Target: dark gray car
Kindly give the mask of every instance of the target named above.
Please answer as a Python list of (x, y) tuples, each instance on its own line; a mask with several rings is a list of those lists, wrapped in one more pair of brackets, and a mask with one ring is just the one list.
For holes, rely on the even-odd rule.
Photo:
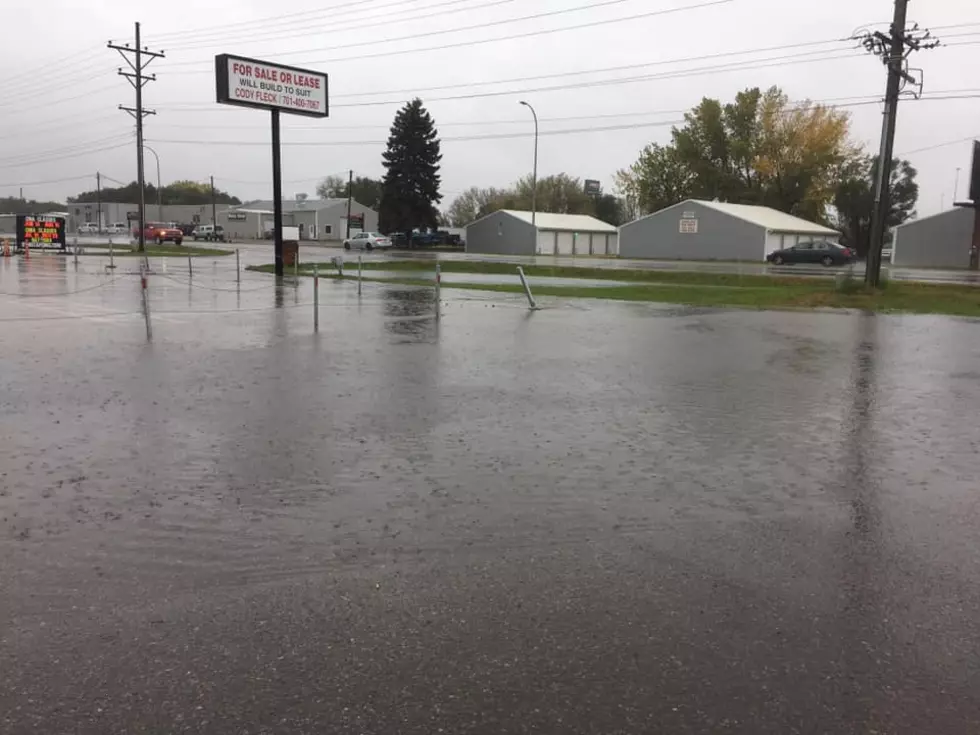
[(821, 264), (826, 267), (845, 265), (855, 261), (857, 257), (855, 252), (850, 249), (829, 241), (814, 241), (810, 242), (801, 242), (794, 246), (775, 251), (767, 256), (767, 261), (776, 265), (791, 264)]

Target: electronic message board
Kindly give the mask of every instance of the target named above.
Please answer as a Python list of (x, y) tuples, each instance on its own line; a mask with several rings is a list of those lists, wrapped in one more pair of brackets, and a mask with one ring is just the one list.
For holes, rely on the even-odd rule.
[(65, 221), (63, 217), (43, 215), (18, 215), (16, 223), (17, 244), (22, 247), (26, 245), (33, 249), (66, 249)]

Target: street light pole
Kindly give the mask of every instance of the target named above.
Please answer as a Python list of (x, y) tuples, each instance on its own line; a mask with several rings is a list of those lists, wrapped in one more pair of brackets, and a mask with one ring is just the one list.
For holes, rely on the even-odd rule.
[(520, 105), (526, 106), (532, 113), (534, 120), (535, 131), (534, 144), (534, 155), (532, 179), (532, 226), (536, 226), (536, 208), (538, 159), (539, 124), (535, 109), (531, 104), (525, 101), (520, 101)]
[(149, 146), (144, 144), (144, 148), (152, 153), (156, 161), (157, 179), (157, 196), (158, 216), (158, 220), (163, 221), (162, 212), (161, 189), (160, 162), (158, 155), (154, 149)]
[(954, 184), (954, 189), (953, 202), (954, 207), (958, 198), (958, 187), (961, 169), (960, 167), (956, 167), (956, 176)]

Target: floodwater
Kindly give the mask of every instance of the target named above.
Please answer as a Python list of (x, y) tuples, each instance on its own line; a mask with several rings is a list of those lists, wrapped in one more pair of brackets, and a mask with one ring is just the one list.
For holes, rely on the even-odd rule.
[(313, 333), (312, 283), (276, 289), (267, 277), (247, 273), (240, 285), (227, 261), (198, 263), (192, 276), (175, 263), (149, 279), (153, 343), (147, 343), (138, 280), (126, 267), (107, 277), (95, 259), (80, 264), (40, 258), (0, 264), (0, 733), (249, 733), (780, 733), (972, 734), (980, 731), (980, 527), (976, 457), (980, 436), (980, 322), (939, 317), (714, 310), (544, 299), (541, 311), (528, 312), (522, 296), (444, 290), (439, 321), (431, 290), (379, 284), (320, 283), (320, 330)]

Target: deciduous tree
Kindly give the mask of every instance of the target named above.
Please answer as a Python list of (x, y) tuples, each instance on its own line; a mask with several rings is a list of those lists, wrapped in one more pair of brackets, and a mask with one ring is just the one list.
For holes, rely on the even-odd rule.
[(738, 203), (765, 205), (812, 220), (822, 221), (834, 194), (835, 174), (856, 152), (848, 141), (849, 119), (845, 113), (807, 102), (793, 103), (775, 86), (764, 93), (756, 88), (740, 92), (732, 103), (722, 105), (718, 100), (706, 99), (685, 115), (685, 125), (673, 128), (671, 144), (646, 146), (635, 164), (617, 175), (617, 188), (645, 214), (690, 198), (713, 199)]
[(333, 175), (327, 177), (320, 182), (316, 189), (317, 196), (322, 199), (341, 198), (347, 198), (350, 186), (352, 199), (369, 208), (377, 210), (380, 204), (382, 189), (382, 181), (368, 177), (358, 176), (354, 177), (352, 186), (348, 178)]
[[(872, 212), (874, 203), (874, 183), (878, 174), (878, 156), (860, 156), (847, 163), (840, 172), (835, 187), (833, 204), (836, 211), (836, 225), (842, 232), (844, 244), (856, 249), (861, 256), (866, 255), (869, 249)], [(889, 209), (886, 219), (886, 228), (891, 229), (914, 217), (919, 188), (916, 180), (917, 172), (908, 161), (894, 160), (892, 168), (889, 199)]]

